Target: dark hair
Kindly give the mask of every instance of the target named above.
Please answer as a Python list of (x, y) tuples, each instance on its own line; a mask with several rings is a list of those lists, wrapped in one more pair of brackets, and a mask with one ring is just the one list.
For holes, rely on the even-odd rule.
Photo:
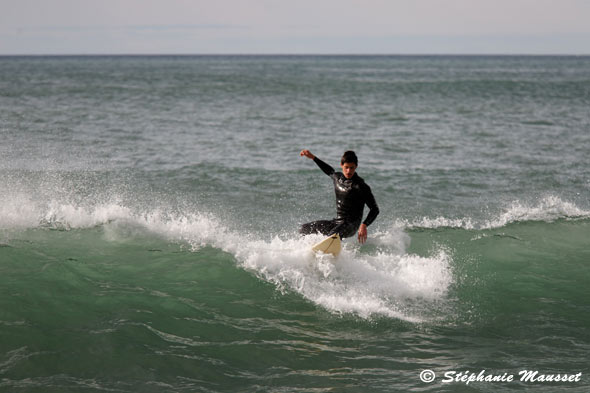
[(344, 153), (341, 159), (341, 165), (345, 164), (346, 163), (352, 163), (358, 166), (358, 159), (354, 151), (349, 150)]

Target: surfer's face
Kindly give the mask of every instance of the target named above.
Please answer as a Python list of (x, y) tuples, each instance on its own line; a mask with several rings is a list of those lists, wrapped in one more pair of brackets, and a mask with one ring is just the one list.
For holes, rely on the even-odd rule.
[(347, 179), (351, 179), (353, 176), (357, 167), (358, 166), (353, 163), (343, 163), (345, 164), (341, 164), (341, 167), (344, 175)]

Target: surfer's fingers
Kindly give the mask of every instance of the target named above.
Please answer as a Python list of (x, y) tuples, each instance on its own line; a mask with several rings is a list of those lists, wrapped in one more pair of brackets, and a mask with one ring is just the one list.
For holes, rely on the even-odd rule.
[(308, 158), (312, 158), (313, 156), (311, 152), (309, 150), (305, 149), (300, 152), (300, 156), (304, 156)]

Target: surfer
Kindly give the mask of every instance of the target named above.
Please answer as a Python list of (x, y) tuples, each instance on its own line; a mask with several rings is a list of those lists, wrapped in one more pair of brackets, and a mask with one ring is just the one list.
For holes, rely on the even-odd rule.
[[(308, 150), (301, 150), (300, 155), (313, 160), (323, 172), (333, 179), (337, 205), (337, 218), (330, 220), (321, 220), (303, 224), (300, 229), (300, 233), (304, 235), (318, 233), (328, 236), (338, 233), (341, 238), (352, 237), (357, 231), (359, 243), (364, 243), (367, 238), (367, 228), (375, 219), (379, 213), (379, 209), (370, 188), (356, 172), (358, 161), (356, 154), (352, 151), (346, 151), (341, 158), (341, 164), (342, 172), (337, 172), (330, 166), (315, 156)], [(366, 219), (362, 221), (365, 203), (369, 208), (369, 212)]]

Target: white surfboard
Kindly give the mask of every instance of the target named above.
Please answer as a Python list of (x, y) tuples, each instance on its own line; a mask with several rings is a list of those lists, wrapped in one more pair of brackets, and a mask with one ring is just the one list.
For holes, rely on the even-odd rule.
[(322, 252), (326, 254), (331, 254), (335, 256), (338, 256), (341, 250), (341, 240), (339, 234), (335, 234), (331, 236), (312, 246), (312, 250), (315, 252)]

